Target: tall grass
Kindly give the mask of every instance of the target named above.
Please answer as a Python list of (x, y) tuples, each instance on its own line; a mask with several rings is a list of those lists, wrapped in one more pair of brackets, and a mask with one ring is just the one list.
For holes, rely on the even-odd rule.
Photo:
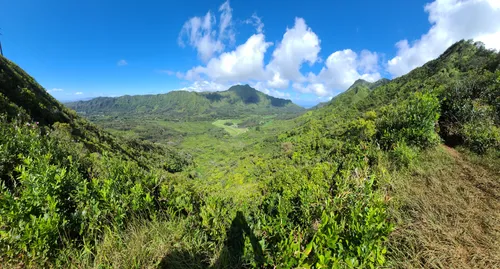
[(436, 150), (432, 149), (422, 153), (412, 167), (393, 173), (393, 201), (391, 209), (391, 213), (398, 226), (389, 239), (389, 257), (390, 265), (396, 268), (500, 268), (500, 203), (499, 196), (500, 184), (498, 171), (489, 169), (487, 164), (492, 163), (486, 159), (479, 163), (480, 156), (475, 156), (476, 162), (469, 162), (467, 158), (474, 155), (459, 153), (453, 149), (442, 146)]

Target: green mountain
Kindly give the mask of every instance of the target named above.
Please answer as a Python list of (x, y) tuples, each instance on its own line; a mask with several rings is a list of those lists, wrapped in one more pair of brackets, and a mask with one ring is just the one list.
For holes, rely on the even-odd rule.
[(352, 84), (346, 91), (333, 98), (327, 102), (323, 102), (310, 109), (317, 109), (329, 105), (338, 105), (340, 102), (344, 105), (354, 105), (358, 101), (365, 98), (370, 92), (372, 90), (378, 87), (386, 84), (390, 82), (390, 80), (384, 78), (372, 83), (364, 80), (363, 79), (359, 79)]
[(232, 118), (247, 115), (297, 114), (306, 110), (287, 100), (273, 97), (258, 91), (247, 85), (236, 85), (225, 91), (217, 92), (202, 92), (202, 93), (182, 91), (174, 91), (166, 94), (150, 95), (125, 96), (113, 98), (107, 97), (100, 97), (87, 101), (82, 101), (67, 103), (66, 105), (81, 114), (86, 116), (105, 115), (118, 115), (123, 116), (132, 115), (136, 116), (147, 115), (152, 115), (166, 119), (172, 120), (179, 119), (189, 119), (193, 120), (223, 118)]

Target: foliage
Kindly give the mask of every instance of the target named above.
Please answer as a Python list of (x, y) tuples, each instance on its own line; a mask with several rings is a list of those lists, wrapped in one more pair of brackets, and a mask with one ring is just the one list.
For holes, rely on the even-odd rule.
[(262, 115), (281, 114), (299, 115), (304, 109), (294, 104), (289, 100), (281, 99), (270, 96), (256, 90), (247, 85), (236, 85), (225, 91), (217, 92), (202, 93), (182, 91), (175, 91), (164, 94), (152, 95), (124, 96), (115, 98), (105, 97), (101, 97), (86, 101), (81, 101), (65, 104), (83, 115), (96, 117), (105, 116), (130, 116), (134, 117), (141, 116), (149, 116), (153, 115), (157, 118), (180, 121), (187, 120), (211, 120), (219, 118), (232, 118), (250, 114)]
[(379, 132), (378, 139), (382, 147), (387, 149), (392, 148), (398, 143), (401, 142), (414, 146), (425, 148), (439, 144), (439, 137), (436, 132), (436, 125), (439, 118), (439, 101), (436, 97), (429, 94), (424, 94), (417, 92), (408, 99), (394, 106), (383, 107), (382, 111), (383, 115), (377, 123)]
[[(408, 208), (396, 208), (389, 197), (399, 175), (421, 167), (421, 157), (433, 150), (442, 139), (447, 143), (452, 141), (495, 159), (498, 154), (498, 73), (499, 54), (467, 41), (460, 41), (438, 58), (400, 78), (370, 83), (360, 80), (344, 93), (334, 98), (331, 102), (292, 119), (299, 111), (288, 101), (270, 98), (246, 86), (236, 86), (224, 92), (208, 93), (173, 92), (166, 95), (102, 98), (70, 105), (119, 136), (111, 135), (55, 101), (31, 78), (9, 61), (1, 58), (0, 99), (2, 118), (0, 122), (0, 261), (10, 264), (23, 263), (33, 267), (126, 267), (209, 268), (373, 268), (387, 265), (387, 253), (394, 254), (401, 246), (387, 239), (399, 231), (399, 224), (393, 219)], [(454, 87), (461, 81), (473, 81), (473, 86)]]

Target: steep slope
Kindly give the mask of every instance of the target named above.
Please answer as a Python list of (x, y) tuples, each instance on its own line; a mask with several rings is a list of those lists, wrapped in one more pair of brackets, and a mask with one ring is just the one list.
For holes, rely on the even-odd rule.
[(498, 138), (496, 126), (500, 123), (500, 104), (499, 100), (500, 54), (496, 52), (485, 49), (482, 44), (471, 41), (461, 41), (456, 43), (448, 49), (438, 58), (433, 60), (403, 76), (390, 81), (383, 81), (377, 85), (373, 85), (372, 90), (366, 87), (367, 83), (355, 83), (350, 89), (336, 97), (323, 107), (315, 111), (315, 115), (320, 119), (325, 119), (334, 114), (354, 115), (371, 110), (378, 110), (388, 104), (398, 104), (416, 92), (431, 92), (437, 96), (441, 103), (441, 116), (439, 120), (440, 134), (447, 144), (454, 146), (462, 144), (466, 144), (479, 152), (493, 145), (498, 146), (496, 142)]
[[(105, 151), (117, 154), (123, 158), (133, 160), (146, 167), (151, 162), (146, 159), (151, 158), (160, 159), (162, 155), (179, 155), (173, 150), (166, 147), (146, 142), (119, 139), (100, 129), (93, 124), (79, 116), (73, 111), (64, 106), (56, 100), (31, 77), (15, 64), (3, 57), (0, 57), (0, 114), (5, 114), (9, 121), (19, 119), (26, 121), (36, 122), (40, 126), (45, 126), (54, 129), (58, 129), (67, 133), (73, 139), (84, 144), (85, 148), (91, 152), (97, 152), (101, 153)], [(146, 158), (144, 154), (150, 154)]]
[(31, 77), (15, 64), (0, 55), (0, 264), (28, 262), (26, 267), (45, 267), (48, 260), (56, 257), (62, 245), (69, 247), (79, 247), (99, 239), (104, 229), (123, 228), (131, 217), (140, 215), (147, 211), (159, 210), (159, 189), (167, 184), (189, 165), (189, 158), (173, 149), (147, 142), (117, 138), (93, 125), (55, 100)]
[(327, 102), (323, 102), (310, 109), (313, 110), (318, 109), (327, 106), (335, 106), (342, 105), (340, 106), (355, 105), (359, 101), (367, 97), (371, 90), (384, 85), (390, 82), (390, 80), (384, 78), (372, 83), (364, 80), (363, 79), (359, 79), (352, 84), (345, 92), (341, 93)]
[(500, 213), (500, 159), (493, 160), (485, 156), (471, 155), (467, 152), (460, 152), (446, 146), (441, 146), (436, 150), (420, 153), (410, 168), (392, 172), (393, 184), (392, 198), (395, 202), (392, 209), (394, 218), (399, 225), (398, 229), (390, 236), (389, 243), (392, 250), (390, 258), (393, 268), (500, 268), (500, 226), (498, 222)]
[(200, 93), (194, 92), (178, 91), (170, 92), (166, 94), (150, 95), (124, 96), (115, 98), (103, 97), (96, 98), (88, 101), (83, 101), (68, 103), (67, 106), (74, 109), (79, 113), (89, 116), (102, 114), (109, 115), (133, 115), (137, 116), (144, 115), (152, 115), (172, 119), (206, 119), (232, 117), (237, 117), (243, 115), (269, 115), (278, 113), (283, 114), (293, 114), (302, 112), (304, 109), (294, 104), (289, 100), (281, 99), (269, 96), (252, 88), (247, 85), (236, 85), (225, 91), (219, 92), (204, 92)]
[[(500, 149), (500, 53), (485, 49), (481, 44), (470, 41), (459, 41), (437, 58), (403, 76), (369, 90), (364, 82), (358, 83), (323, 107), (302, 116), (304, 123), (299, 127), (280, 136), (281, 142), (290, 143), (286, 148), (293, 148), (292, 158), (312, 165), (322, 163), (335, 162), (339, 170), (362, 171), (366, 169), (381, 179), (376, 189), (381, 190), (389, 208), (387, 212), (396, 226), (388, 241), (389, 264), (397, 268), (497, 268), (500, 264), (498, 252), (500, 226), (495, 220), (500, 203), (499, 198), (498, 168)], [(436, 146), (443, 142), (459, 149), (460, 153), (444, 145)]]

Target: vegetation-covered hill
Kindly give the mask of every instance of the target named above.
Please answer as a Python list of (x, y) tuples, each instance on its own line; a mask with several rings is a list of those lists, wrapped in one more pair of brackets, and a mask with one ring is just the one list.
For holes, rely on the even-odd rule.
[(294, 104), (289, 100), (272, 97), (256, 90), (247, 85), (236, 85), (225, 91), (219, 92), (205, 92), (199, 93), (195, 92), (179, 91), (170, 92), (166, 94), (150, 95), (125, 96), (113, 98), (109, 97), (101, 97), (86, 101), (80, 101), (65, 104), (69, 107), (84, 115), (90, 116), (93, 115), (133, 115), (137, 117), (142, 115), (159, 117), (165, 120), (191, 119), (192, 120), (205, 120), (219, 118), (231, 118), (248, 115), (296, 114), (304, 111), (304, 109)]
[[(15, 64), (0, 56), (0, 114), (4, 115), (6, 121), (21, 121), (29, 123), (35, 123), (38, 127), (42, 127), (54, 130), (81, 144), (84, 148), (90, 152), (102, 153), (106, 151), (120, 156), (121, 158), (134, 160), (143, 166), (147, 166), (152, 163), (147, 159), (152, 158), (163, 159), (165, 155), (173, 156), (178, 155), (174, 150), (164, 146), (143, 141), (132, 140), (116, 138), (78, 115), (72, 110), (67, 108), (56, 100), (31, 77)], [(145, 158), (144, 153), (150, 154)]]
[(37, 262), (27, 266), (39, 266), (56, 255), (53, 251), (63, 245), (90, 243), (111, 223), (117, 228), (123, 227), (131, 216), (146, 209), (155, 210), (157, 206), (151, 197), (149, 191), (158, 191), (160, 181), (172, 178), (190, 164), (190, 157), (164, 145), (143, 141), (117, 138), (84, 119), (55, 100), (31, 77), (13, 63), (0, 56), (0, 254), (0, 264), (5, 264), (9, 261), (32, 259)]
[[(60, 140), (56, 122), (49, 128), (33, 128), (29, 109), (25, 118), (9, 111), (21, 107), (34, 107), (34, 100), (3, 98), (9, 106), (0, 126), (0, 169), (15, 159), (14, 174), (3, 170), (0, 198), (0, 262), (11, 265), (93, 268), (366, 268), (386, 267), (407, 268), (496, 268), (500, 266), (500, 227), (497, 220), (500, 207), (500, 130), (500, 54), (471, 41), (461, 41), (451, 47), (437, 59), (399, 78), (374, 84), (360, 81), (324, 106), (287, 121), (274, 119), (233, 137), (205, 133), (204, 125), (212, 126), (211, 122), (179, 122), (183, 127), (200, 133), (183, 133), (195, 157), (194, 164), (175, 169), (156, 164), (152, 157), (148, 168), (142, 168), (133, 161), (102, 153), (79, 154), (85, 146), (71, 140)], [(240, 96), (235, 107), (256, 100)], [(15, 83), (7, 91), (23, 91)], [(231, 119), (230, 126), (243, 123)], [(232, 90), (229, 95), (238, 95), (238, 90)], [(13, 73), (1, 79), (10, 80)]]

